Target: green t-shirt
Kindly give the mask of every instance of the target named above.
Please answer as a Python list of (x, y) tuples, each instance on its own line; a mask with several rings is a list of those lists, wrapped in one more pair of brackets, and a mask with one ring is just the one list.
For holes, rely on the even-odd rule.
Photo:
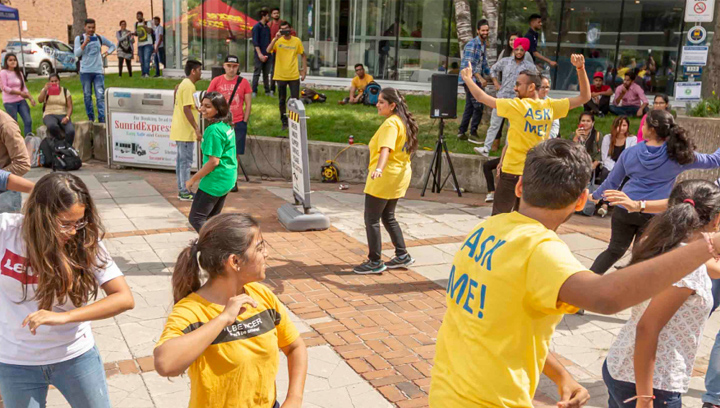
[(201, 147), (203, 155), (203, 165), (205, 165), (211, 156), (218, 157), (220, 161), (217, 167), (200, 181), (199, 188), (207, 194), (217, 197), (221, 197), (225, 195), (235, 186), (237, 178), (237, 166), (235, 132), (229, 125), (223, 122), (219, 122), (211, 125), (205, 130)]

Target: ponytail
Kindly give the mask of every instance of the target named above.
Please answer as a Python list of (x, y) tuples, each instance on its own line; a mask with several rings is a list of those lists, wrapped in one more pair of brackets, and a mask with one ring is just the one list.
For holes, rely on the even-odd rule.
[(682, 242), (692, 236), (695, 232), (713, 222), (720, 212), (720, 187), (710, 182), (702, 180), (687, 180), (676, 185), (669, 198), (668, 207), (666, 211), (654, 217), (639, 240), (638, 244), (633, 246), (631, 265), (655, 257), (676, 247)]
[(646, 123), (649, 127), (655, 131), (659, 140), (663, 141), (667, 141), (667, 151), (670, 159), (682, 165), (686, 165), (694, 162), (695, 158), (694, 153), (695, 149), (695, 145), (688, 135), (686, 130), (677, 124), (671, 113), (665, 110), (654, 110), (647, 114)]
[(407, 141), (405, 147), (407, 152), (411, 154), (417, 151), (419, 142), (417, 137), (418, 133), (418, 125), (407, 105), (405, 98), (394, 88), (386, 88), (381, 91), (384, 100), (390, 104), (394, 103), (396, 106), (395, 113), (402, 121), (405, 127)]
[(196, 238), (191, 245), (182, 250), (176, 262), (172, 277), (173, 298), (175, 304), (179, 301), (200, 288), (200, 267), (198, 263), (198, 241)]

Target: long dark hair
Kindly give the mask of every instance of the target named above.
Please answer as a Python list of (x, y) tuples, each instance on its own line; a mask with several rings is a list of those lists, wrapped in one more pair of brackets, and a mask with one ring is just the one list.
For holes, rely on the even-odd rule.
[(14, 53), (7, 53), (3, 62), (3, 68), (9, 70), (8, 63), (8, 58), (13, 57), (14, 57), (17, 63), (15, 68), (13, 70), (22, 83), (21, 88), (22, 90), (25, 86), (24, 76), (20, 67), (20, 61)]
[(223, 273), (224, 265), (228, 257), (233, 254), (247, 260), (247, 252), (259, 228), (258, 222), (249, 215), (236, 213), (227, 213), (215, 216), (208, 220), (199, 231), (199, 237), (183, 250), (178, 257), (172, 276), (172, 284), (174, 303), (176, 303), (201, 287), (200, 274), (200, 267), (207, 273), (210, 280)]
[(385, 88), (381, 91), (381, 95), (388, 104), (394, 103), (396, 106), (394, 113), (399, 116), (405, 126), (407, 140), (406, 144), (407, 152), (410, 154), (414, 153), (418, 147), (418, 126), (413, 115), (410, 111), (404, 98), (396, 88)]
[(658, 139), (662, 141), (667, 141), (667, 151), (670, 158), (680, 164), (684, 165), (692, 163), (695, 159), (694, 155), (695, 145), (692, 140), (688, 137), (686, 130), (682, 127), (678, 125), (670, 112), (663, 110), (653, 110), (647, 114), (645, 123), (656, 132)]
[(509, 39), (513, 36), (515, 36), (519, 38), (521, 36), (519, 32), (510, 32), (506, 38), (503, 47), (504, 57), (510, 56), (511, 58), (513, 55), (513, 48), (509, 45)]
[(633, 246), (631, 264), (641, 262), (671, 250), (690, 237), (697, 231), (711, 223), (720, 213), (720, 188), (712, 182), (701, 180), (687, 180), (676, 185), (670, 194), (667, 210), (653, 218), (646, 228), (637, 245)]
[[(23, 239), (27, 248), (27, 256), (24, 283), (32, 282), (32, 277), (28, 276), (28, 267), (32, 268), (37, 284), (34, 297), (40, 309), (50, 310), (55, 302), (62, 304), (69, 300), (78, 308), (97, 296), (98, 284), (94, 274), (95, 270), (106, 267), (109, 258), (99, 245), (104, 236), (104, 230), (99, 215), (85, 183), (75, 175), (63, 172), (56, 172), (45, 175), (39, 180), (30, 194), (24, 208), (25, 217), (22, 228)], [(85, 207), (84, 221), (88, 223), (68, 240), (64, 240), (67, 236), (60, 229), (58, 215), (71, 209), (76, 203)], [(23, 284), (23, 300), (27, 299), (27, 287)]]
[(608, 156), (612, 157), (614, 151), (615, 145), (619, 135), (622, 122), (626, 122), (628, 129), (625, 135), (626, 138), (629, 137), (629, 132), (630, 122), (627, 116), (622, 115), (617, 117), (612, 124), (610, 145), (608, 151)]
[(225, 98), (221, 93), (217, 92), (211, 92), (204, 94), (203, 99), (209, 99), (215, 110), (216, 108), (217, 113), (215, 117), (207, 120), (212, 124), (220, 122), (231, 123), (232, 121), (232, 114), (230, 111), (229, 106)]

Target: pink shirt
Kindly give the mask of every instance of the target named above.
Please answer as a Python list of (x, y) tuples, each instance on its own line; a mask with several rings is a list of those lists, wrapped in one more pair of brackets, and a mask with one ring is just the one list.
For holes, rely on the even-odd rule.
[(16, 91), (29, 92), (23, 81), (18, 77), (14, 71), (3, 69), (0, 73), (0, 87), (2, 90), (2, 95), (3, 103), (14, 103), (22, 101), (24, 99), (21, 95), (9, 94), (12, 90)]
[(640, 127), (638, 132), (637, 135), (637, 142), (639, 143), (643, 141), (643, 128), (647, 115), (646, 113), (642, 118), (640, 123)]
[(207, 92), (215, 91), (221, 93), (227, 101), (229, 99), (236, 84), (238, 78), (241, 78), (241, 81), (230, 105), (230, 110), (233, 116), (233, 124), (244, 120), (244, 109), (245, 95), (252, 93), (252, 90), (249, 81), (239, 76), (229, 82), (226, 78), (224, 74), (213, 79), (210, 84)]
[[(641, 87), (633, 82), (623, 98), (620, 106), (640, 106), (644, 103), (649, 103)], [(621, 85), (616, 88), (615, 93), (615, 100), (619, 97), (621, 93), (624, 88), (624, 85)]]

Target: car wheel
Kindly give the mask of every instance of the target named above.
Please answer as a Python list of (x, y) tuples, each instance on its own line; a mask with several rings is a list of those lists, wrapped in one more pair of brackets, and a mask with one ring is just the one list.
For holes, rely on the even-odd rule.
[(53, 70), (52, 65), (48, 62), (47, 61), (43, 61), (39, 66), (38, 70), (38, 74), (41, 76), (48, 76)]

